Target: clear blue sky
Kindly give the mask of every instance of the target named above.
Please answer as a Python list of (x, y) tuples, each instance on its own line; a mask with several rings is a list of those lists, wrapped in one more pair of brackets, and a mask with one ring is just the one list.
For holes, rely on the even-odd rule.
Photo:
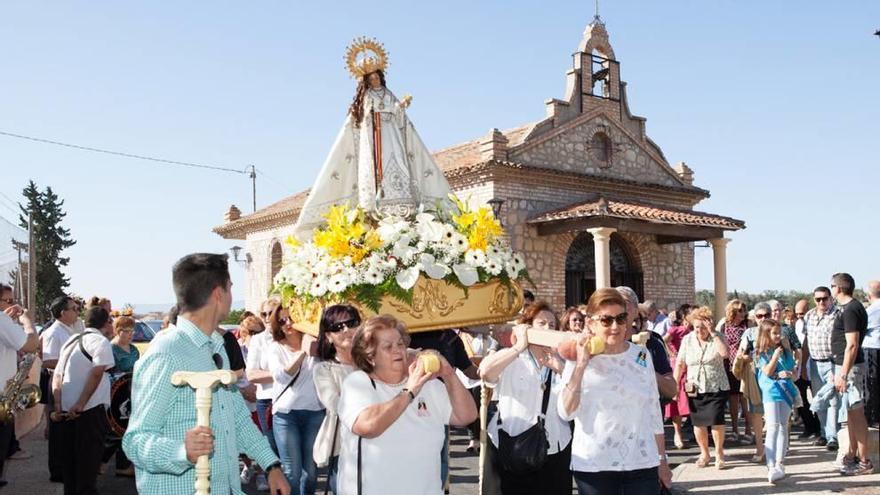
[[(493, 127), (506, 128), (543, 118), (543, 100), (563, 96), (564, 74), (593, 10), (593, 2), (477, 2), (311, 2), (5, 2), (0, 9), (0, 130), (55, 140), (235, 168), (253, 164), (266, 173), (258, 180), (258, 207), (310, 186), (341, 124), (355, 87), (341, 60), (348, 41), (361, 34), (379, 37), (390, 51), (389, 86), (398, 93), (413, 93), (412, 118), (429, 148), (437, 149), (480, 136)], [(749, 229), (733, 235), (729, 250), (730, 289), (811, 289), (837, 271), (851, 271), (859, 284), (880, 276), (876, 199), (880, 175), (880, 91), (880, 13), (879, 2), (649, 1), (603, 1), (602, 10), (635, 114), (646, 117), (648, 133), (662, 148), (670, 162), (686, 161), (696, 172), (696, 183), (713, 194), (696, 208), (746, 220)], [(53, 147), (0, 136), (0, 192), (15, 199), (28, 179), (51, 186), (66, 200), (67, 222), (78, 242), (69, 252), (72, 290), (82, 295), (102, 294), (121, 304), (171, 302), (170, 266), (179, 256), (192, 251), (226, 251), (233, 243), (210, 233), (231, 202), (250, 212), (250, 183), (244, 176), (174, 167)], [(697, 288), (712, 287), (711, 249), (697, 249)], [(238, 299), (242, 299), (243, 269), (233, 267)], [(12, 216), (0, 205), (0, 216)]]

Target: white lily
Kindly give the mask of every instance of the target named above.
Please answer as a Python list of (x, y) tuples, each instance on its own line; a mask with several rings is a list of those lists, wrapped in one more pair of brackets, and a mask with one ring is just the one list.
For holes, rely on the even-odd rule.
[(411, 289), (416, 283), (418, 279), (419, 275), (419, 266), (415, 266), (402, 270), (394, 277), (400, 287), (405, 290)]
[(452, 269), (461, 284), (465, 286), (470, 286), (474, 284), (478, 281), (478, 273), (476, 268), (467, 264), (455, 264)]

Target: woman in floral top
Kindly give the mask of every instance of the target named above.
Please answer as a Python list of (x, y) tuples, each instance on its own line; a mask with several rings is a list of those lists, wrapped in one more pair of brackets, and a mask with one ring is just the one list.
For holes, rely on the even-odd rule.
[[(664, 406), (664, 417), (671, 420), (674, 427), (674, 445), (681, 450), (684, 446), (682, 435), (682, 418), (689, 416), (688, 398), (684, 390), (686, 371), (678, 378), (679, 390), (678, 397)], [(683, 304), (677, 310), (672, 324), (663, 337), (668, 349), (670, 363), (675, 363), (682, 339), (693, 330), (687, 320), (687, 316), (691, 309), (690, 304)]]
[[(727, 304), (722, 329), (728, 349), (737, 349), (743, 334), (747, 328), (747, 311), (745, 303), (737, 299), (733, 299)], [(740, 381), (732, 374), (731, 367), (733, 356), (723, 361), (730, 387), (729, 396), (729, 407), (732, 423), (732, 438), (735, 442), (739, 441), (739, 412), (742, 411), (745, 423), (745, 436), (750, 435), (750, 427), (745, 415), (747, 408), (744, 397), (740, 391)]]

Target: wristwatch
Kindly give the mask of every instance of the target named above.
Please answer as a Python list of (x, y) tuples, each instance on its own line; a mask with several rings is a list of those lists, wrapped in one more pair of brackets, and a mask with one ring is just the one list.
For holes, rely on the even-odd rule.
[(415, 398), (415, 396), (412, 391), (407, 388), (403, 388), (400, 393), (402, 394), (404, 393), (408, 394), (411, 403)]
[(264, 470), (267, 475), (274, 469), (282, 469), (282, 463), (279, 461), (277, 461), (265, 468)]

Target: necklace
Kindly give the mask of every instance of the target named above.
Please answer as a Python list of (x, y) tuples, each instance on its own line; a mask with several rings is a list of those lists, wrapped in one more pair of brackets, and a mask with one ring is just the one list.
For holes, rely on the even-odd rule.
[(384, 102), (386, 94), (386, 89), (383, 87), (380, 95), (380, 90), (371, 88), (371, 97), (374, 101), (375, 106), (375, 100), (378, 99), (379, 103), (378, 107), (380, 110), (384, 110), (385, 106)]

